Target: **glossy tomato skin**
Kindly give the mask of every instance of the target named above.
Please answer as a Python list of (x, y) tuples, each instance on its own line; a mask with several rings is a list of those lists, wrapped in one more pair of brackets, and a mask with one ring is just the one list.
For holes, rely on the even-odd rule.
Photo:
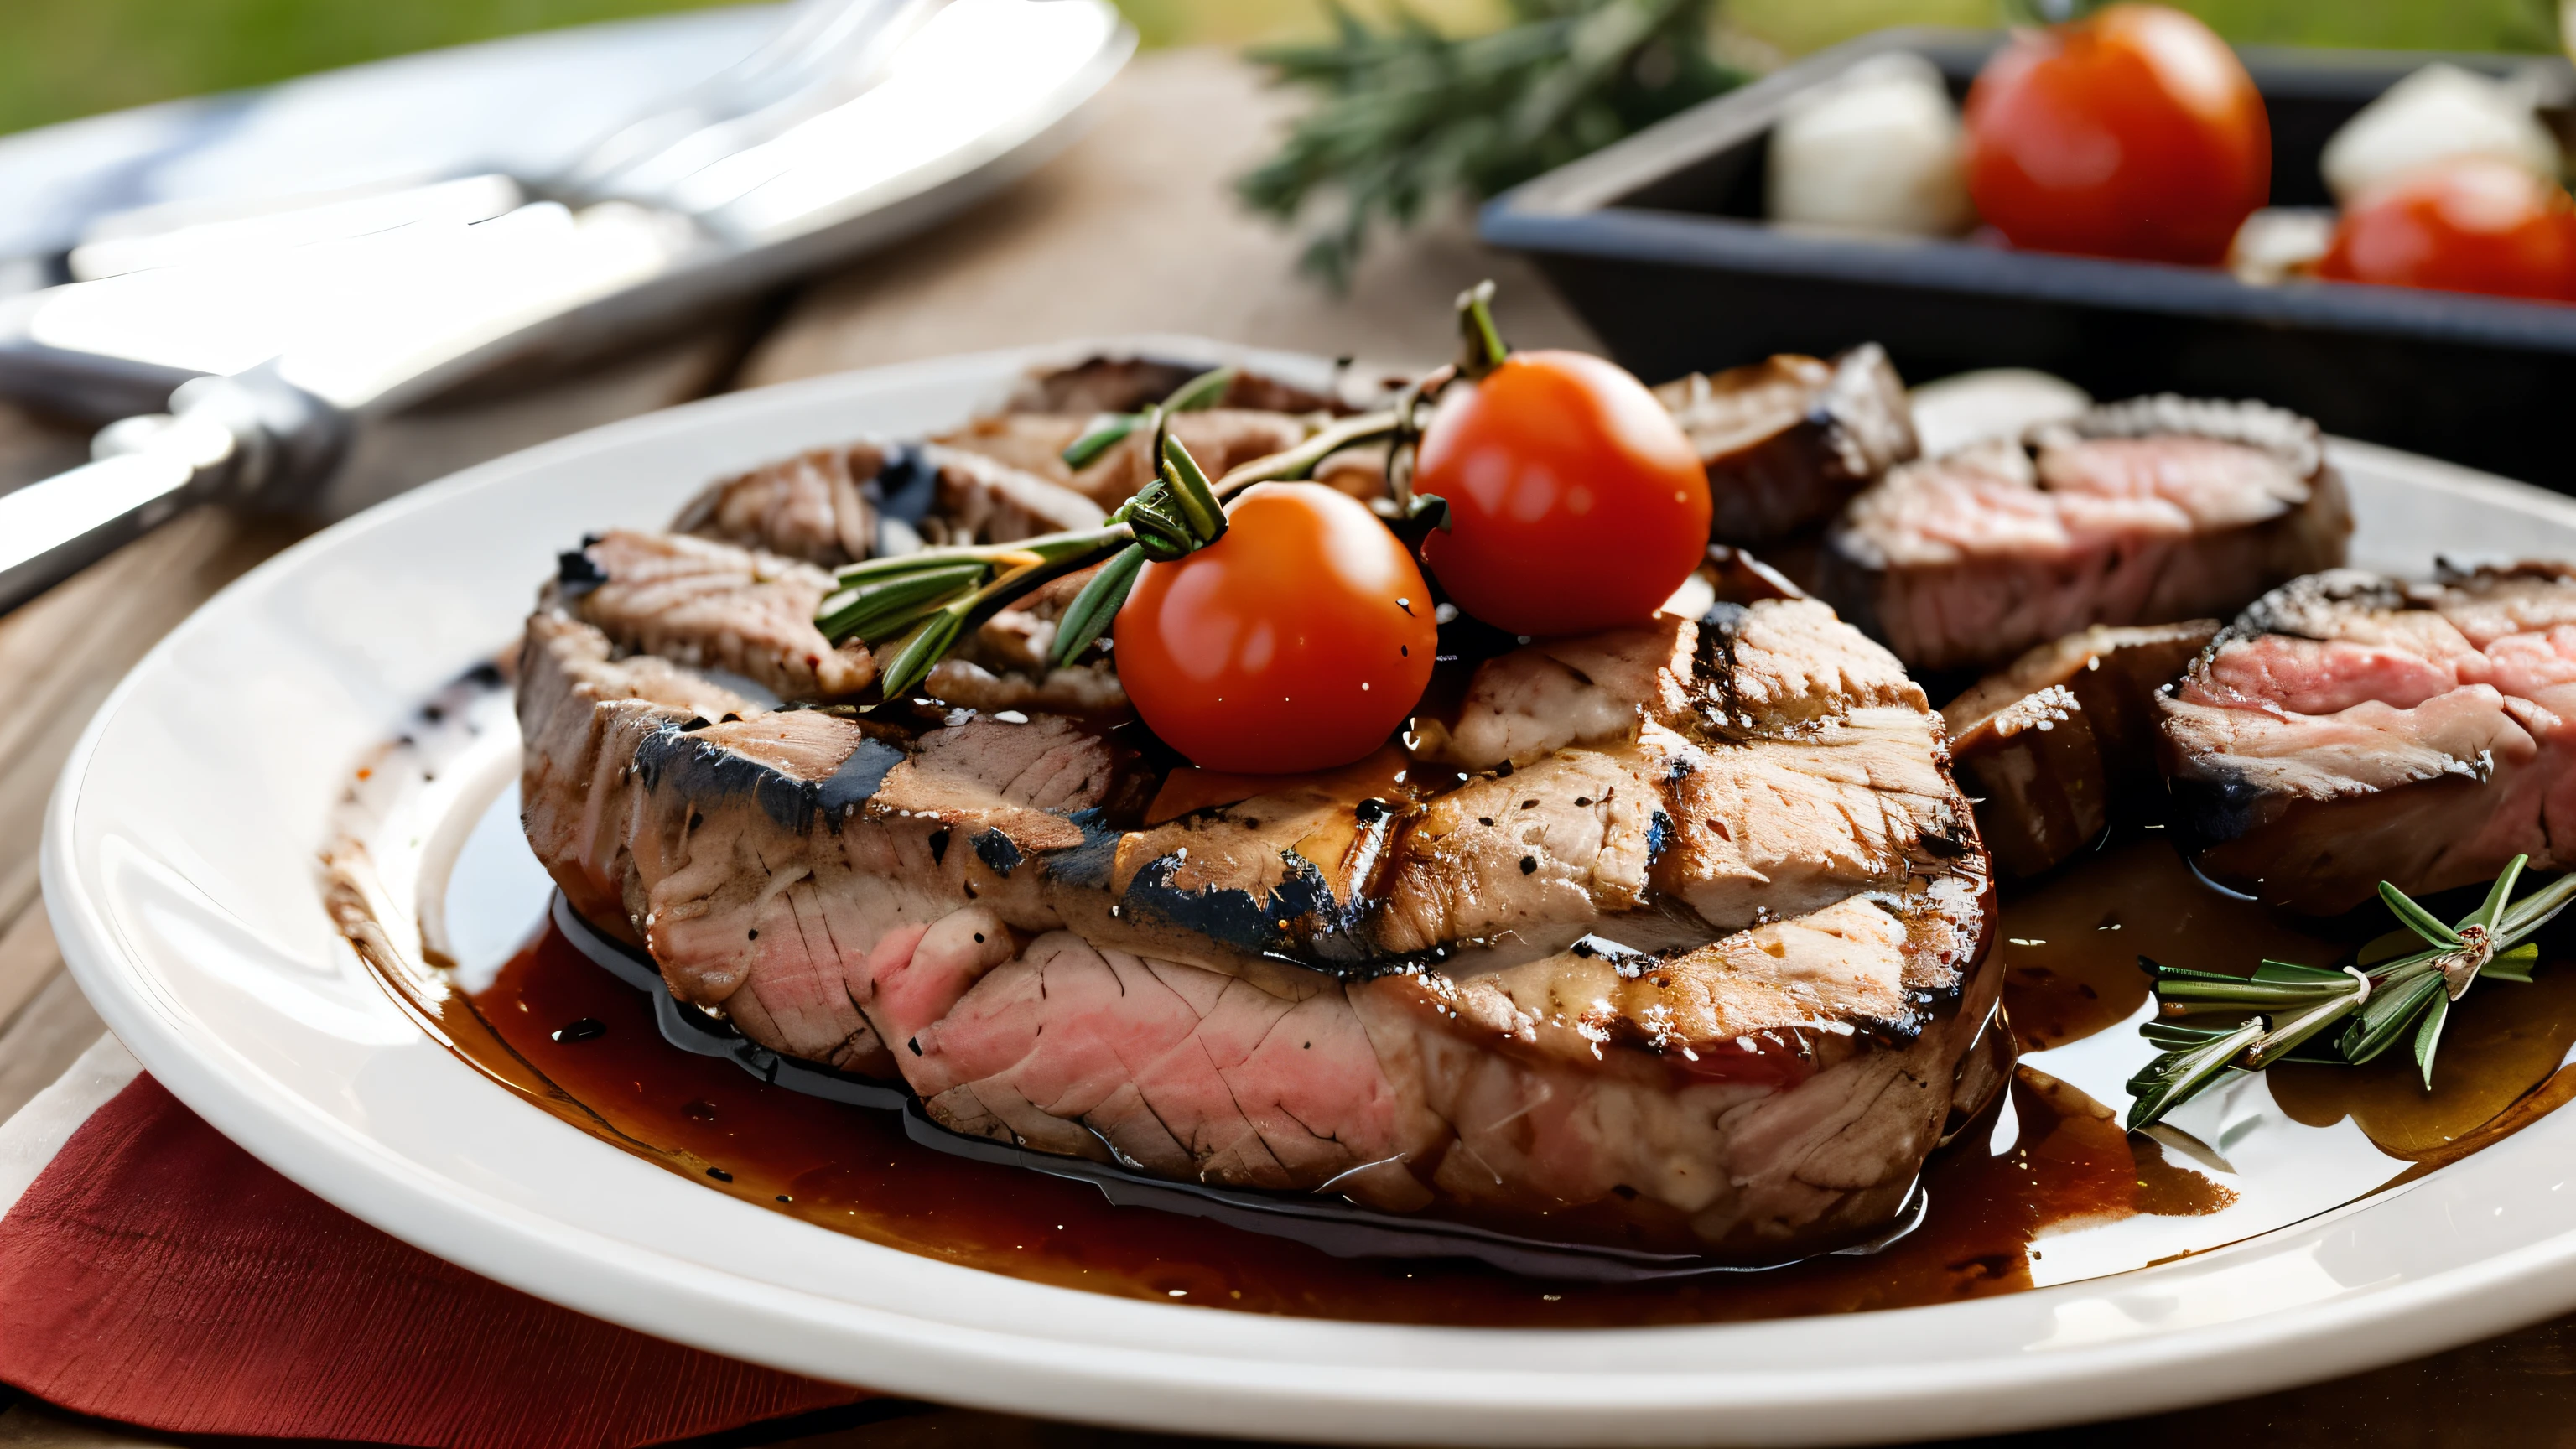
[(2320, 275), (2337, 280), (2567, 301), (2576, 300), (2576, 210), (2565, 190), (2503, 160), (2464, 157), (2400, 177), (2359, 196), (2340, 218), (2331, 246), (2317, 267)]
[(1365, 506), (1339, 491), (1314, 483), (1264, 483), (1245, 490), (1228, 508), (1229, 529), (1216, 543), (1179, 561), (1148, 563), (1115, 620), (1113, 656), (1121, 682), (1145, 724), (1201, 768), (1255, 774), (1308, 772), (1351, 763), (1382, 746), (1419, 704), (1436, 660), (1437, 636), (1427, 585), (1409, 552)]
[(2231, 49), (2198, 19), (2163, 6), (2119, 3), (2072, 24), (2020, 34), (1988, 63), (1971, 88), (1965, 107), (1967, 181), (1981, 216), (2015, 246), (2038, 250), (2194, 264), (2220, 263), (2243, 220), (2267, 202), (2271, 152), (2268, 117), (2260, 94)]
[(1670, 414), (1631, 373), (1589, 353), (1542, 350), (1512, 354), (1480, 380), (1454, 382), (1444, 389), (1421, 440), (1414, 487), (1447, 500), (1451, 528), (1428, 535), (1423, 557), (1453, 603), (1465, 612), (1509, 632), (1534, 636), (1573, 634), (1641, 622), (1650, 616), (1704, 559), (1712, 513), (1709, 482), (1696, 451)]

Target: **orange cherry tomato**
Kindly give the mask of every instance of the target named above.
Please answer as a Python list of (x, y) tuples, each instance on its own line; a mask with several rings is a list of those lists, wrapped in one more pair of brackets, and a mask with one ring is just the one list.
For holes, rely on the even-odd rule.
[(1113, 656), (1121, 682), (1144, 722), (1199, 767), (1242, 773), (1308, 772), (1350, 763), (1380, 747), (1418, 706), (1436, 660), (1437, 634), (1428, 588), (1410, 553), (1364, 505), (1334, 489), (1314, 483), (1264, 483), (1244, 490), (1227, 509), (1229, 528), (1217, 542), (1178, 561), (1147, 563), (1115, 620)]
[(1574, 634), (1648, 619), (1706, 556), (1712, 508), (1707, 476), (1695, 449), (1661, 402), (1631, 374), (1604, 359), (1583, 353), (1545, 350), (1510, 354), (1479, 380), (1456, 380), (1443, 390), (1420, 442), (1414, 488), (1447, 500), (1451, 528), (1428, 534), (1423, 558), (1457, 607), (1503, 630), (1533, 636)]
[(2495, 158), (2460, 158), (2396, 178), (2359, 197), (2341, 217), (2329, 249), (2317, 267), (2319, 275), (2342, 281), (2576, 301), (2576, 209), (2565, 190)]
[(2267, 201), (2272, 141), (2263, 99), (2233, 51), (2198, 19), (2161, 5), (2114, 4), (2079, 22), (2020, 34), (1987, 64), (1971, 88), (1965, 107), (1967, 184), (1978, 211), (2015, 246), (2038, 250), (2197, 264), (2221, 262), (2243, 220)]

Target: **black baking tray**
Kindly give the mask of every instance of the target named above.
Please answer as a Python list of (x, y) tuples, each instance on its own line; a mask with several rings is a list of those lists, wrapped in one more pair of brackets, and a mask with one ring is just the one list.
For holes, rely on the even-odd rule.
[[(1978, 367), (2025, 366), (2060, 374), (2106, 399), (2159, 391), (2268, 401), (2312, 416), (2329, 431), (2440, 456), (2576, 494), (2576, 456), (2564, 424), (2576, 407), (2576, 306), (2314, 281), (2250, 286), (2217, 269), (2018, 252), (1982, 241), (1843, 237), (1773, 228), (1761, 219), (1769, 129), (1789, 98), (1878, 53), (1910, 50), (1935, 63), (1959, 97), (2005, 32), (1899, 28), (1874, 34), (1807, 59), (1523, 185), (1487, 204), (1479, 228), (1488, 243), (1529, 254), (1622, 363), (1651, 381), (1787, 352), (1822, 354), (1875, 339), (1911, 382)], [(2566, 137), (2576, 104), (2576, 72), (2556, 57), (2247, 48), (2240, 53), (2267, 102), (2273, 134), (2273, 205), (2328, 206), (2317, 157), (2335, 127), (2394, 82), (2432, 60), (2536, 79), (2546, 116)]]

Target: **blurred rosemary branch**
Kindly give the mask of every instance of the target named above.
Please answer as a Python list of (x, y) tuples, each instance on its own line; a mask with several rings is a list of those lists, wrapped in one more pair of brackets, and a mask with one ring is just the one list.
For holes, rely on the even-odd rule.
[(1301, 266), (1338, 288), (1344, 284), (1376, 221), (1409, 226), (1428, 207), (1458, 192), (1480, 200), (1731, 88), (1746, 77), (1710, 55), (1709, 40), (1717, 0), (1509, 0), (1511, 23), (1487, 33), (1452, 37), (1398, 2), (1382, 27), (1365, 22), (1336, 0), (1327, 0), (1336, 29), (1331, 40), (1259, 47), (1249, 53), (1279, 83), (1316, 91), (1316, 104), (1293, 126), (1278, 155), (1237, 180), (1238, 194), (1253, 208), (1295, 225), (1315, 202), (1327, 198), (1339, 208), (1310, 238)]

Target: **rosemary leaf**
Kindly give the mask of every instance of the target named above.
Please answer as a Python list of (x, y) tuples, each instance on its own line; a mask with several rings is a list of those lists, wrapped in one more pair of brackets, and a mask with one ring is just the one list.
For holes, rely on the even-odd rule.
[(2499, 925), (2513, 888), (2528, 861), (2528, 855), (2518, 855), (2510, 861), (2499, 875), (2479, 908), (2463, 923), (2463, 927), (2473, 925), (2492, 933)]
[(2435, 998), (2444, 996), (2444, 978), (2438, 973), (2425, 973), (2400, 985), (2375, 993), (2355, 1016), (2338, 1045), (2345, 1059), (2356, 1066), (2369, 1062), (2398, 1040)]
[(2539, 961), (2538, 943), (2527, 941), (2499, 955), (2481, 972), (2481, 979), (2505, 981), (2529, 985), (2532, 981), (2531, 970)]
[(2431, 1091), (2435, 1056), (2450, 1005), (2450, 999), (2446, 994), (2436, 993), (2415, 1036), (2414, 1052), (2426, 1091)]
[(2282, 982), (2236, 977), (2213, 981), (2183, 979), (2160, 982), (2155, 991), (2167, 1011), (2252, 1010), (2279, 1007), (2297, 1007), (2356, 993), (2358, 987), (2351, 977), (2335, 972), (2331, 981)]
[[(2140, 1025), (2140, 1035), (2147, 1043), (2161, 1051), (2188, 1049), (2234, 1033), (2239, 1024), (2213, 1025), (2166, 1019), (2154, 1019)], [(2285, 1061), (2338, 1066), (2348, 1065), (2330, 1042), (2319, 1042), (2312, 1038), (2266, 1054), (2266, 1065), (2273, 1065)]]
[(2267, 1031), (2267, 1023), (2260, 1016), (2196, 1047), (2163, 1053), (2126, 1084), (2132, 1099), (2125, 1126), (2132, 1132), (2150, 1126), (2218, 1081), (2233, 1061)]
[(1049, 661), (1056, 667), (1066, 667), (1106, 631), (1128, 596), (1147, 558), (1142, 548), (1131, 544), (1110, 558), (1076, 596), (1060, 618)]
[(2521, 942), (2557, 916), (2572, 901), (2576, 901), (2576, 871), (2556, 879), (2524, 899), (2509, 906), (2503, 914), (2501, 937), (2505, 942)]
[(901, 640), (881, 669), (880, 686), (883, 697), (892, 700), (906, 694), (926, 679), (935, 665), (955, 643), (965, 621), (965, 613), (954, 604), (931, 615)]
[(2350, 975), (2341, 971), (2267, 959), (2259, 963), (2252, 979), (2263, 982), (2350, 982)]
[[(1150, 413), (1103, 413), (1094, 417), (1083, 434), (1061, 451), (1059, 456), (1069, 469), (1082, 470), (1153, 418)], [(1181, 384), (1160, 405), (1162, 412), (1198, 411), (1212, 408), (1223, 399), (1237, 375), (1232, 367), (1219, 367), (1200, 373)]]
[(1094, 416), (1083, 434), (1060, 451), (1060, 458), (1068, 468), (1079, 471), (1122, 442), (1144, 421), (1143, 415), (1134, 413), (1104, 413)]
[(1235, 379), (1235, 370), (1230, 367), (1217, 367), (1204, 372), (1184, 382), (1165, 399), (1162, 405), (1166, 412), (1202, 411), (1215, 407), (1223, 398)]
[(2433, 945), (2447, 947), (2458, 947), (2463, 941), (2456, 931), (2388, 882), (2383, 880), (2378, 887), (2379, 896), (2401, 923)]
[(2248, 1051), (2247, 1065), (2254, 1068), (2266, 1067), (2322, 1033), (2325, 1028), (2343, 1019), (2364, 1003), (2368, 988), (2360, 977), (2347, 974), (2345, 990), (2327, 998), (2267, 1030)]
[(1225, 514), (1205, 473), (1180, 440), (1166, 432), (1161, 435), (1163, 479), (1171, 489), (1178, 509), (1200, 547), (1222, 538), (1226, 528)]
[(915, 571), (880, 582), (842, 590), (824, 603), (816, 622), (827, 637), (837, 640), (854, 636), (869, 643), (903, 632), (923, 617), (981, 586), (990, 570), (986, 564), (974, 561), (963, 561)]

